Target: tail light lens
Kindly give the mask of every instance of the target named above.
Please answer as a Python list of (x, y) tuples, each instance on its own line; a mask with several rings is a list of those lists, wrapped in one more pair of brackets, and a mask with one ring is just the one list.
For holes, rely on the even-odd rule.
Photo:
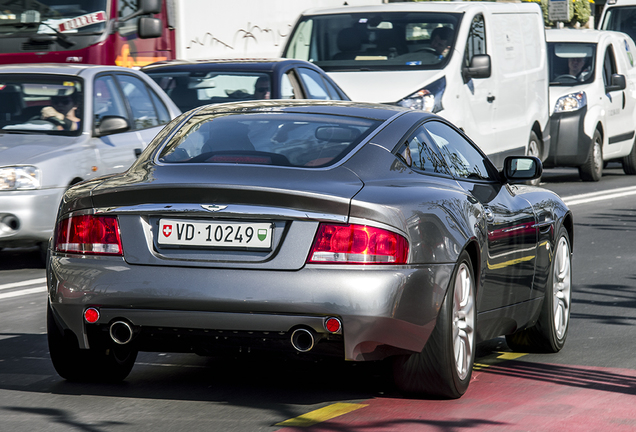
[(308, 263), (372, 264), (403, 264), (407, 262), (409, 248), (407, 239), (398, 234), (382, 229), (361, 225), (345, 225), (321, 224), (308, 259)]
[(72, 216), (63, 220), (58, 223), (56, 230), (54, 250), (61, 252), (76, 253), (87, 255), (117, 255), (122, 256), (123, 252), (117, 217), (110, 216), (78, 215), (80, 216)]

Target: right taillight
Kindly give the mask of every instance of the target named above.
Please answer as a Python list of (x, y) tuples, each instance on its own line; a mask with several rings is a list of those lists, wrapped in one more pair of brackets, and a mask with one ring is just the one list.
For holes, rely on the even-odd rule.
[(365, 264), (403, 264), (407, 261), (409, 248), (407, 239), (396, 233), (382, 229), (363, 225), (350, 224), (346, 225), (328, 224), (321, 224), (319, 228), (307, 261), (309, 263)]
[(92, 255), (114, 255), (123, 256), (123, 251), (118, 222), (117, 217), (112, 216), (79, 215), (69, 217), (59, 222), (56, 229), (54, 250), (60, 252), (85, 254)]

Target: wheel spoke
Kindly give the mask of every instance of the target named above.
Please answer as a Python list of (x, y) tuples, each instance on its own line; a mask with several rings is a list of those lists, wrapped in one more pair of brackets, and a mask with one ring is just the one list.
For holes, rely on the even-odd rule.
[(453, 348), (456, 371), (460, 379), (464, 379), (467, 375), (469, 371), (474, 342), (474, 324), (475, 318), (474, 314), (473, 285), (472, 276), (468, 267), (463, 262), (459, 267), (454, 284), (453, 303), (453, 311), (452, 334)]

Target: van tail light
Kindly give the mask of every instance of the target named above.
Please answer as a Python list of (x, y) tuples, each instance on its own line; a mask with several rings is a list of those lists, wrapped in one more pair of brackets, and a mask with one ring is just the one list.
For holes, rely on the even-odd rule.
[(118, 222), (117, 217), (111, 216), (80, 215), (78, 216), (72, 216), (59, 222), (56, 228), (54, 250), (59, 252), (72, 253), (77, 253), (85, 255), (112, 255), (123, 256), (123, 251)]
[(339, 225), (322, 223), (319, 228), (307, 262), (312, 263), (364, 264), (403, 264), (407, 262), (409, 249), (408, 241), (399, 234), (382, 229), (361, 225)]

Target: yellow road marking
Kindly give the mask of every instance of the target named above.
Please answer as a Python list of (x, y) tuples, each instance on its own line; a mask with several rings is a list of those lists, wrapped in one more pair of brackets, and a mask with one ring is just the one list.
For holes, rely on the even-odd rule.
[(348, 413), (367, 406), (366, 404), (336, 403), (331, 405), (318, 409), (302, 415), (276, 424), (276, 426), (303, 427), (308, 427), (313, 425)]
[(498, 352), (494, 353), (499, 355), (495, 357), (492, 355), (483, 358), (483, 363), (474, 363), (473, 370), (477, 371), (502, 362), (508, 360), (514, 360), (526, 355), (528, 353), (504, 352)]

